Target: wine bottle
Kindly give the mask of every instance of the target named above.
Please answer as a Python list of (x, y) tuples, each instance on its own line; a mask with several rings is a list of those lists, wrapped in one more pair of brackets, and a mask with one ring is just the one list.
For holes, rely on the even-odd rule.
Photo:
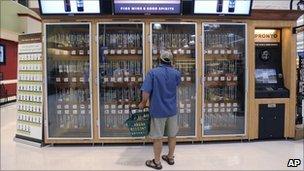
[(84, 11), (84, 7), (83, 0), (78, 0), (76, 1), (77, 5), (77, 11), (79, 12), (83, 12)]
[(229, 0), (228, 12), (234, 12), (235, 10), (235, 1), (237, 0)]
[(70, 0), (64, 0), (64, 4), (65, 12), (71, 12), (71, 7)]
[(217, 12), (222, 12), (223, 10), (223, 0), (218, 0), (217, 3)]

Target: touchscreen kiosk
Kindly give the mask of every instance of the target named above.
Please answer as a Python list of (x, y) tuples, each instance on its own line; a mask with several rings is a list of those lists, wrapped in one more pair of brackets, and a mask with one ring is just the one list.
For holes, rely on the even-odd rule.
[(256, 90), (255, 94), (256, 98), (285, 98), (289, 97), (289, 90), (285, 88), (284, 83), (284, 77), (282, 69), (282, 54), (281, 43), (280, 30), (272, 29), (257, 29), (255, 30), (256, 56), (255, 63), (256, 61), (255, 78)]

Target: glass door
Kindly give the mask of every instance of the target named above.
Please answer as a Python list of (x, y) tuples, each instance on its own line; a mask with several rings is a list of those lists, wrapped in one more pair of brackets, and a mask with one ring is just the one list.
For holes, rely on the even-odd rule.
[(143, 37), (143, 23), (98, 23), (99, 45), (99, 114), (99, 129), (100, 137), (130, 137), (129, 132), (124, 123), (129, 118), (129, 110), (138, 106), (141, 100), (141, 93), (140, 89), (143, 79), (144, 62), (143, 59), (144, 54)]
[(179, 131), (178, 136), (195, 136), (196, 120), (195, 114), (196, 112), (196, 23), (151, 23), (152, 38), (152, 42), (151, 47), (153, 68), (158, 66), (160, 61), (160, 55), (163, 50), (171, 51), (174, 57), (173, 62), (174, 67), (180, 71), (182, 75), (181, 80), (182, 82), (178, 90), (178, 117)]
[(89, 80), (91, 76), (90, 69), (90, 24), (78, 24), (75, 23), (71, 24), (45, 24), (46, 44), (45, 50), (46, 58), (46, 67), (47, 107), (47, 132), (48, 138), (92, 138), (92, 123), (91, 100), (91, 89)]
[(203, 115), (204, 117), (203, 130), (203, 135), (207, 136), (218, 135), (245, 134), (245, 123), (246, 85), (246, 24), (228, 24), (206, 23), (203, 24), (204, 36), (204, 97)]

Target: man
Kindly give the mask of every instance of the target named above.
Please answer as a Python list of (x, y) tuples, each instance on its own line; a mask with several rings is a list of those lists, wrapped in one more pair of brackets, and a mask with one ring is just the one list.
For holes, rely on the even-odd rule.
[(162, 158), (165, 161), (170, 165), (174, 165), (174, 153), (176, 142), (176, 134), (178, 133), (177, 110), (177, 100), (176, 96), (177, 90), (178, 85), (180, 84), (181, 76), (180, 72), (172, 67), (173, 54), (169, 51), (163, 51), (160, 56), (160, 66), (149, 71), (147, 75), (141, 88), (143, 97), (142, 101), (139, 105), (139, 108), (144, 108), (149, 100), (150, 106), (151, 125), (150, 126), (150, 136), (153, 141), (154, 155), (154, 159), (145, 161), (147, 166), (156, 169), (163, 169), (160, 161), (160, 157), (162, 149), (162, 139), (165, 132), (168, 137), (169, 152), (167, 155), (163, 155)]

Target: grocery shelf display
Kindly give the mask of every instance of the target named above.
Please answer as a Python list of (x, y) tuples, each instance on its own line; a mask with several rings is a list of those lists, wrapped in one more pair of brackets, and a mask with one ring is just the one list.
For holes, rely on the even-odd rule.
[(46, 38), (45, 51), (46, 55), (47, 93), (46, 99), (47, 103), (47, 136), (50, 138), (88, 138), (88, 139), (92, 138), (92, 121), (91, 104), (90, 71), (90, 24), (46, 24), (45, 27)]
[(205, 136), (212, 135), (243, 134), (245, 134), (245, 123), (246, 81), (246, 24), (230, 24), (210, 23), (206, 23), (203, 25), (204, 35), (204, 81), (204, 100), (203, 107), (204, 117), (203, 132)]
[(181, 83), (178, 89), (177, 96), (178, 119), (179, 131), (178, 136), (195, 136), (196, 108), (196, 65), (196, 23), (171, 23), (151, 23), (151, 33), (152, 41), (151, 47), (153, 68), (158, 66), (160, 62), (160, 54), (164, 51), (170, 51), (173, 55), (173, 66), (181, 72)]

